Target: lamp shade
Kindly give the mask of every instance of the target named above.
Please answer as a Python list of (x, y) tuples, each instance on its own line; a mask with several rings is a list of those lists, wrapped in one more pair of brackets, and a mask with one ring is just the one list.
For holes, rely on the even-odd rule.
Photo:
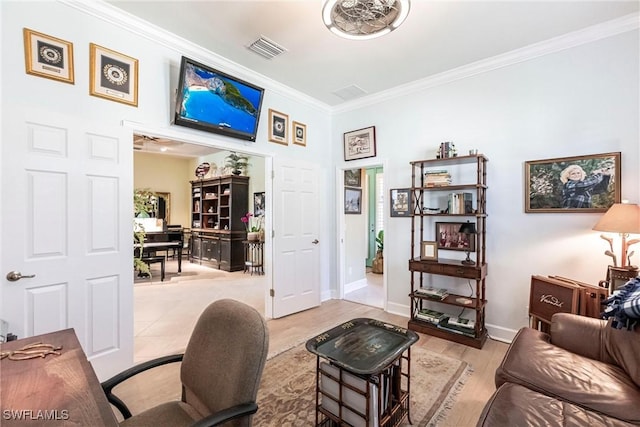
[(476, 234), (476, 230), (475, 223), (474, 223), (467, 222), (462, 224), (459, 230), (459, 233), (468, 234)]
[(610, 207), (608, 211), (603, 215), (593, 228), (593, 230), (599, 231), (632, 234), (640, 234), (640, 208), (637, 204), (617, 203)]

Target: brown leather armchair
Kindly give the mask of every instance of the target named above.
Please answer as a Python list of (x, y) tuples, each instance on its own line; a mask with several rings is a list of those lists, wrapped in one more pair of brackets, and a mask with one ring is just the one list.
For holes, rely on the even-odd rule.
[[(198, 319), (184, 354), (163, 357), (133, 367), (102, 383), (107, 398), (124, 416), (123, 426), (196, 426), (201, 427), (219, 425), (230, 421), (229, 426), (251, 426), (251, 415), (257, 412), (256, 397), (268, 351), (268, 330), (264, 318), (253, 308), (241, 302), (227, 299), (214, 302), (207, 307)], [(137, 374), (158, 366), (181, 361), (180, 376), (182, 384), (182, 400), (165, 403), (133, 416), (125, 403), (113, 394), (114, 387)]]
[(497, 391), (487, 404), (478, 422), (477, 426), (522, 425), (573, 426), (596, 425), (619, 426), (640, 425), (640, 327), (632, 331), (612, 328), (609, 321), (565, 313), (553, 314), (550, 335), (531, 328), (522, 328), (515, 337), (495, 375)]

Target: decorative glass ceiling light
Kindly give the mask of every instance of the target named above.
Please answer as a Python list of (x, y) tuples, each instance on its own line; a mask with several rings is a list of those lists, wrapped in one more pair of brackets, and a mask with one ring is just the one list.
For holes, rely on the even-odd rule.
[(331, 31), (340, 37), (357, 40), (364, 40), (379, 37), (392, 31), (401, 25), (408, 15), (410, 0), (326, 0), (323, 10), (323, 22)]

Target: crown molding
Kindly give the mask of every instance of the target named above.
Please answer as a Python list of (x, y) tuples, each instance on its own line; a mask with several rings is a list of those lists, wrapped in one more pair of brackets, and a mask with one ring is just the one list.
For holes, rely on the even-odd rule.
[(333, 108), (332, 113), (341, 113), (369, 106), (452, 82), (540, 57), (638, 29), (640, 25), (640, 13), (633, 13), (619, 18), (559, 36), (499, 55), (481, 60), (462, 66), (419, 80), (345, 103)]
[(145, 38), (174, 51), (178, 54), (186, 56), (204, 63), (210, 63), (224, 71), (253, 82), (280, 95), (330, 114), (338, 114), (377, 104), (431, 88), (561, 51), (634, 30), (640, 29), (640, 13), (635, 13), (543, 41), (518, 49), (468, 64), (380, 92), (335, 106), (331, 106), (248, 68), (244, 67), (198, 45), (113, 6), (101, 0), (56, 0), (59, 2)]
[(205, 48), (140, 18), (101, 0), (56, 0), (60, 3), (78, 10), (88, 15), (92, 16), (172, 50), (181, 56), (185, 56), (203, 63), (210, 64), (223, 71), (275, 92), (285, 97), (317, 109), (321, 110), (325, 113), (331, 113), (330, 106), (279, 82), (232, 61)]

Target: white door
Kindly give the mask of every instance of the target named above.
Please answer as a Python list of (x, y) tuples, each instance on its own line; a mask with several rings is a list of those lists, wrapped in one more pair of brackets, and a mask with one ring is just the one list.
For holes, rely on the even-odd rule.
[[(119, 128), (106, 131), (88, 123), (78, 123), (76, 118), (49, 112), (25, 111), (17, 107), (3, 112), (2, 165), (2, 238), (0, 318), (9, 322), (9, 330), (21, 338), (73, 327), (99, 378), (103, 379), (131, 365), (133, 360), (132, 225), (132, 163), (131, 134)], [(29, 277), (11, 281), (6, 275), (12, 270)]]
[(273, 248), (274, 253), (273, 270), (273, 317), (278, 318), (320, 305), (320, 247), (319, 236), (318, 193), (319, 171), (317, 166), (299, 161), (274, 157), (273, 207), (274, 229)]

